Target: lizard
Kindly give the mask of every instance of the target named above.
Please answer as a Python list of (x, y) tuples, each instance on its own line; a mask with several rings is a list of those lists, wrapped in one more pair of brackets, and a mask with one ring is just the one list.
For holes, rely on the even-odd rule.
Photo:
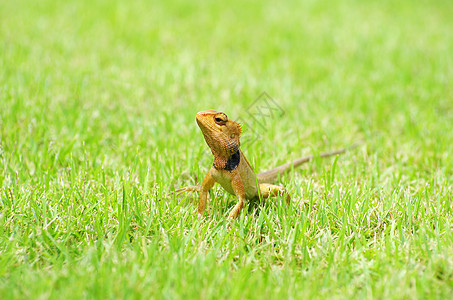
[[(313, 159), (313, 155), (300, 158), (272, 169), (268, 171), (256, 174), (254, 170), (243, 153), (240, 148), (240, 139), (242, 131), (242, 126), (239, 122), (229, 119), (225, 113), (211, 109), (196, 113), (196, 121), (203, 134), (204, 138), (214, 157), (214, 163), (204, 178), (201, 185), (184, 187), (175, 191), (178, 195), (183, 192), (190, 191), (199, 191), (198, 212), (198, 217), (202, 216), (205, 210), (207, 202), (207, 195), (216, 182), (220, 184), (224, 190), (233, 195), (237, 195), (238, 201), (230, 213), (229, 218), (233, 219), (238, 217), (247, 199), (266, 198), (280, 195), (285, 196), (287, 204), (290, 204), (290, 196), (284, 187), (274, 184), (278, 177), (283, 175), (292, 169)], [(334, 156), (346, 152), (346, 148), (318, 155), (324, 157)]]

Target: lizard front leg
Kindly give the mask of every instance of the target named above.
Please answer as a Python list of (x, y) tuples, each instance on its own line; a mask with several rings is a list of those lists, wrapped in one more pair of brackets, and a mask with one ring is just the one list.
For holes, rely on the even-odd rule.
[(215, 182), (215, 180), (212, 175), (212, 169), (210, 169), (203, 180), (202, 184), (199, 190), (199, 196), (198, 213), (198, 217), (201, 217), (206, 207), (207, 197), (207, 195), (210, 189), (214, 186)]
[(263, 198), (268, 198), (273, 196), (284, 195), (285, 195), (287, 204), (290, 204), (290, 196), (284, 187), (279, 186), (265, 183), (263, 183), (259, 185), (260, 194), (261, 194)]
[(238, 202), (230, 213), (229, 218), (233, 219), (237, 218), (243, 207), (245, 202), (245, 191), (243, 182), (237, 170), (234, 170), (232, 176), (232, 182), (231, 182), (233, 190), (237, 196), (238, 198)]

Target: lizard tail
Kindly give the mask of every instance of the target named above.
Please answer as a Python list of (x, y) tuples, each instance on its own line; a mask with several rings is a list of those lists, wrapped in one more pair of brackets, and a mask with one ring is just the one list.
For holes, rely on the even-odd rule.
[[(308, 162), (312, 160), (315, 156), (311, 155), (309, 156), (303, 157), (277, 167), (268, 171), (257, 174), (258, 183), (271, 183), (275, 181), (278, 177), (283, 175), (289, 171), (293, 168), (295, 168), (300, 165)], [(319, 154), (319, 157), (328, 157), (333, 156), (344, 153), (348, 150), (356, 147), (356, 144), (350, 147), (326, 153)]]

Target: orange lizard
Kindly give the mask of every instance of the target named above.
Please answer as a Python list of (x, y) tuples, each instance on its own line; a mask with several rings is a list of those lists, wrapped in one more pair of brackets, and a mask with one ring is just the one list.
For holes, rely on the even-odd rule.
[[(208, 110), (197, 113), (196, 120), (214, 157), (214, 161), (213, 165), (206, 175), (200, 186), (191, 186), (179, 189), (175, 191), (179, 194), (186, 191), (199, 191), (198, 216), (201, 217), (206, 207), (208, 193), (217, 181), (227, 192), (238, 197), (238, 202), (228, 216), (231, 218), (236, 218), (242, 210), (246, 199), (253, 199), (259, 197), (266, 198), (279, 195), (284, 195), (288, 204), (290, 203), (290, 197), (284, 187), (272, 184), (277, 178), (293, 168), (312, 160), (313, 156), (304, 157), (262, 173), (256, 174), (248, 161), (240, 149), (240, 137), (242, 129), (241, 124), (228, 118), (225, 113), (212, 110)], [(332, 152), (320, 154), (320, 157), (327, 157), (346, 152), (346, 148)]]

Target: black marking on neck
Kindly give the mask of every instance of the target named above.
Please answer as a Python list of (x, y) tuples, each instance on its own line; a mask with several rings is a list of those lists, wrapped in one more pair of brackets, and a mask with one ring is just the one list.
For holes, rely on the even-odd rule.
[[(236, 169), (240, 162), (240, 156), (241, 158), (240, 152), (239, 150), (231, 156), (227, 161), (224, 168), (220, 168), (227, 171), (231, 171), (235, 169)], [(218, 169), (220, 169), (216, 167), (215, 164), (213, 164), (214, 168)]]

